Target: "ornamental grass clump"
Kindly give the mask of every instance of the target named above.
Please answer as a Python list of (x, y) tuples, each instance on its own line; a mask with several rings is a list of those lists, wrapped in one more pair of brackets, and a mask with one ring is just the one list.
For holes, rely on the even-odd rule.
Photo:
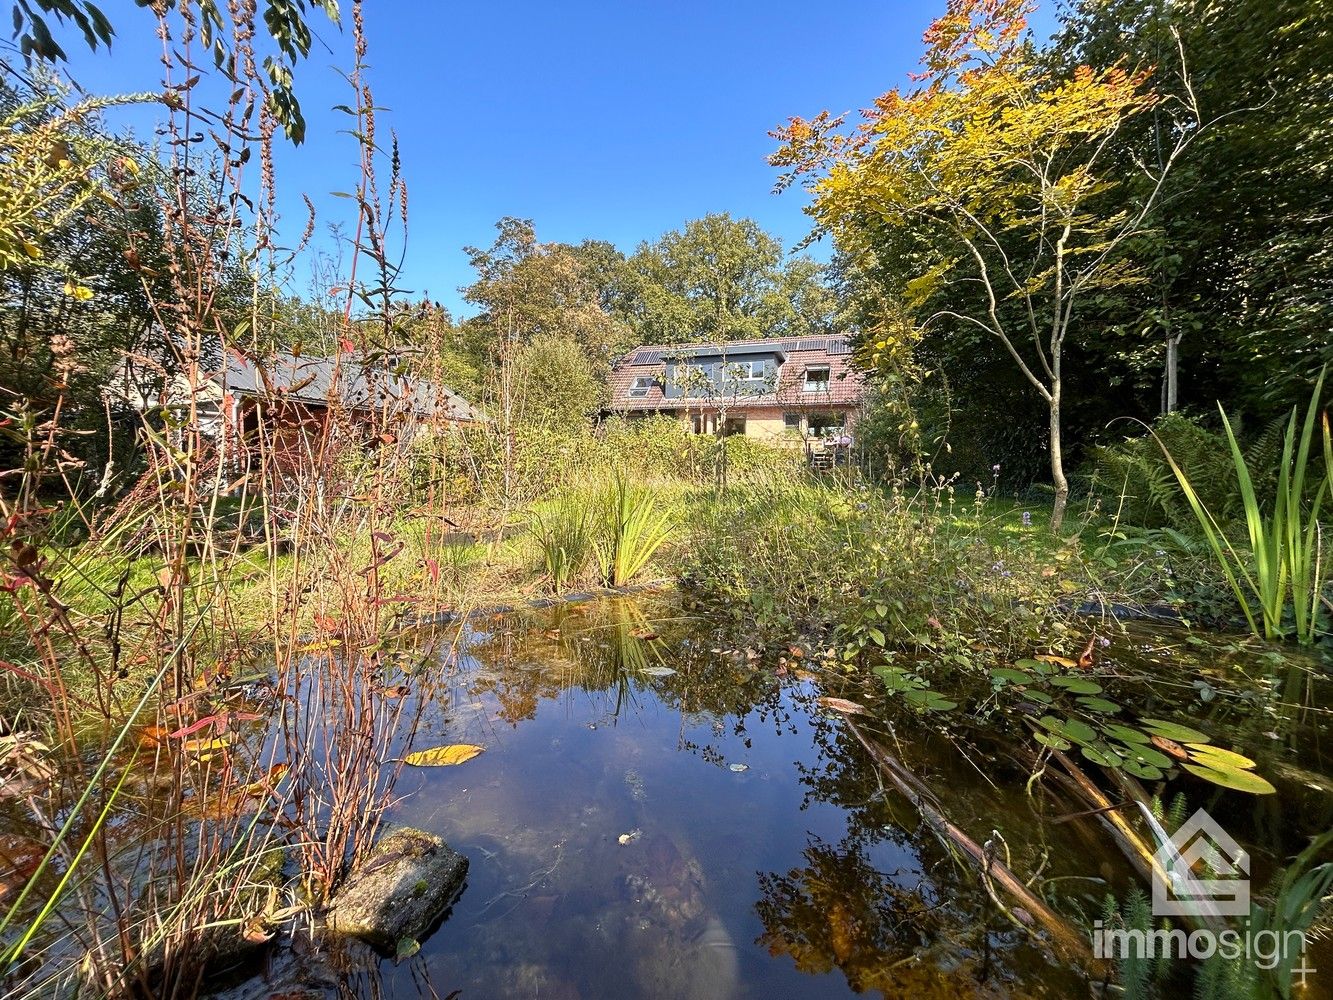
[[(1292, 407), (1287, 424), (1273, 497), (1260, 499), (1248, 464), (1225, 412), (1219, 405), (1243, 509), (1246, 532), (1245, 541), (1233, 541), (1165, 445), (1154, 434), (1252, 632), (1269, 639), (1282, 639), (1289, 633), (1284, 620), (1290, 605), (1294, 635), (1301, 644), (1312, 644), (1318, 631), (1318, 616), (1323, 586), (1327, 576), (1319, 516), (1333, 477), (1333, 442), (1326, 413), (1321, 415), (1320, 400), (1325, 372), (1321, 372), (1314, 388), (1298, 438), (1298, 408)], [(1326, 471), (1322, 480), (1311, 492), (1306, 484), (1312, 468), (1311, 452), (1317, 423), (1322, 423)]]
[(557, 593), (565, 589), (582, 571), (587, 565), (593, 551), (592, 512), (587, 494), (564, 491), (545, 503), (534, 507), (528, 530), (539, 548), (542, 566), (548, 578), (551, 588)]
[(607, 489), (597, 515), (598, 523), (593, 547), (602, 580), (607, 586), (623, 586), (637, 576), (652, 557), (674, 531), (670, 512), (659, 508), (656, 499), (649, 491), (630, 485), (624, 476), (618, 474)]

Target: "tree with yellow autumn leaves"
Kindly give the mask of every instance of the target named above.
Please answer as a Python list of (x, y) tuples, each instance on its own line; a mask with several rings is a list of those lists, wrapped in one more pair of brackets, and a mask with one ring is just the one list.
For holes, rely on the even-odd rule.
[[(1060, 528), (1069, 494), (1061, 420), (1067, 344), (1080, 333), (1077, 308), (1090, 292), (1145, 280), (1124, 245), (1150, 227), (1167, 175), (1199, 131), (1200, 115), (1190, 96), (1166, 102), (1148, 84), (1150, 70), (1120, 64), (1059, 75), (1042, 63), (1026, 34), (1031, 0), (950, 0), (947, 12), (926, 31), (923, 69), (909, 89), (894, 89), (878, 98), (855, 129), (826, 111), (809, 120), (794, 118), (773, 133), (783, 144), (770, 160), (784, 170), (780, 188), (801, 180), (813, 199), (807, 210), (844, 255), (870, 258), (884, 233), (908, 232), (921, 250), (914, 255), (915, 272), (900, 290), (903, 305), (919, 327), (973, 328), (998, 341), (1049, 410), (1049, 461), (1055, 493), (1052, 530)], [(1106, 194), (1120, 183), (1111, 153), (1113, 140), (1132, 119), (1155, 108), (1172, 116), (1171, 143), (1160, 161), (1135, 165), (1148, 177), (1137, 200), (1106, 213)], [(942, 282), (966, 282), (979, 291), (975, 308), (939, 307), (932, 294)], [(872, 362), (888, 356), (896, 346), (886, 340), (868, 344)]]

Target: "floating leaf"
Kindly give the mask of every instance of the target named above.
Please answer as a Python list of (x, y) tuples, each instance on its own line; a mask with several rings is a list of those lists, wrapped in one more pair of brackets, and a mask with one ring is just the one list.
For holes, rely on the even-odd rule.
[(183, 752), (195, 755), (209, 754), (226, 749), (230, 745), (225, 738), (212, 737), (187, 740), (183, 743), (181, 748)]
[(947, 711), (957, 707), (957, 703), (949, 700), (932, 690), (911, 689), (904, 692), (905, 698), (915, 706), (924, 710), (937, 711)]
[(1071, 749), (1073, 744), (1067, 740), (1057, 735), (1039, 732), (1035, 732), (1034, 736), (1037, 741), (1043, 745), (1055, 750), (1065, 751)]
[(1115, 723), (1102, 723), (1102, 729), (1109, 736), (1131, 744), (1146, 744), (1150, 742), (1149, 735), (1137, 729)]
[(1150, 739), (1151, 744), (1177, 760), (1185, 761), (1189, 759), (1188, 754), (1182, 746), (1174, 741), (1162, 736), (1154, 734)]
[(1163, 720), (1144, 718), (1138, 721), (1150, 732), (1162, 736), (1180, 743), (1208, 743), (1209, 739), (1208, 735), (1186, 726)]
[(1030, 700), (1041, 704), (1048, 705), (1052, 704), (1054, 700), (1052, 696), (1044, 691), (1036, 690), (1028, 690), (1024, 692), (1024, 697)]
[(1103, 714), (1113, 714), (1120, 711), (1120, 706), (1115, 703), (1105, 699), (1096, 697), (1077, 697), (1078, 703), (1086, 708), (1090, 711)]
[(673, 675), (678, 672), (672, 668), (664, 666), (652, 666), (642, 668), (641, 673), (651, 677), (664, 677)]
[(484, 751), (484, 747), (470, 744), (451, 744), (412, 752), (403, 759), (405, 763), (416, 766), (449, 766), (461, 764), (475, 757)]
[(415, 955), (419, 952), (421, 947), (420, 943), (417, 939), (410, 937), (404, 937), (398, 941), (395, 951), (395, 960), (400, 961), (409, 958)]
[(1255, 761), (1238, 753), (1210, 745), (1190, 742), (1187, 746), (1193, 759), (1202, 765), (1217, 768), (1251, 770), (1257, 766)]
[(1067, 657), (1051, 654), (1041, 654), (1034, 657), (1035, 660), (1053, 665), (1070, 668), (1077, 666), (1077, 662)]
[(1277, 791), (1267, 780), (1249, 770), (1232, 768), (1228, 769), (1208, 767), (1185, 762), (1183, 769), (1207, 781), (1220, 786), (1252, 794), (1273, 794)]
[(1050, 683), (1054, 686), (1062, 688), (1075, 695), (1099, 695), (1103, 690), (1100, 684), (1083, 678), (1068, 676), (1058, 676), (1050, 679)]
[(1041, 725), (1053, 732), (1076, 743), (1083, 744), (1089, 744), (1097, 738), (1097, 733), (1092, 727), (1082, 721), (1073, 719), (1059, 720), (1051, 716), (1044, 716), (1040, 721)]
[(1081, 746), (1080, 751), (1083, 756), (1090, 761), (1105, 767), (1120, 768), (1123, 762), (1119, 755), (1104, 744), (1096, 746)]
[(1052, 673), (1054, 669), (1052, 665), (1037, 659), (1022, 659), (1015, 662), (1015, 668), (1045, 675)]
[(1010, 668), (995, 668), (990, 671), (992, 678), (1008, 683), (1024, 685), (1032, 682), (1032, 675), (1022, 670)]
[(1142, 780), (1158, 780), (1164, 777), (1164, 771), (1152, 765), (1144, 764), (1128, 759), (1122, 765), (1124, 772)]
[(1164, 754), (1147, 746), (1134, 744), (1122, 749), (1124, 755), (1137, 764), (1159, 768), (1168, 768), (1172, 766), (1172, 759)]
[(835, 711), (846, 714), (866, 714), (864, 706), (846, 699), (836, 697), (826, 696), (818, 699), (820, 704)]

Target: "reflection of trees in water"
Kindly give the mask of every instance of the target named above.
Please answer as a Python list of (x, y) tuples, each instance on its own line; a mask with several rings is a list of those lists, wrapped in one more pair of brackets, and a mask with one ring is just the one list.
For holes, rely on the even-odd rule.
[(765, 929), (759, 942), (774, 956), (789, 955), (802, 973), (823, 974), (839, 968), (854, 991), (880, 990), (890, 997), (926, 990), (926, 995), (956, 995), (958, 987), (952, 976), (942, 973), (937, 962), (914, 960), (941, 938), (947, 923), (915, 888), (898, 885), (899, 873), (880, 872), (869, 860), (862, 846), (847, 839), (835, 847), (815, 837), (803, 853), (806, 865), (783, 874), (771, 873), (759, 875), (760, 898), (755, 907)]
[[(770, 671), (736, 651), (717, 652), (721, 636), (708, 621), (680, 616), (678, 604), (665, 600), (646, 602), (623, 597), (592, 605), (561, 605), (545, 611), (498, 616), (473, 635), (466, 652), (476, 665), (467, 689), (472, 698), (490, 694), (499, 702), (500, 717), (511, 724), (535, 717), (539, 703), (574, 689), (607, 695), (605, 711), (611, 721), (636, 705), (636, 692), (649, 689), (659, 701), (689, 717), (736, 718), (735, 732), (744, 736), (744, 717), (759, 708), (761, 718), (773, 718), (779, 727), (788, 720), (780, 711), (779, 683)], [(675, 673), (659, 674), (656, 668), (667, 668)]]
[[(999, 916), (985, 891), (933, 833), (909, 803), (882, 782), (875, 765), (837, 717), (812, 712), (814, 755), (795, 763), (805, 791), (803, 810), (816, 801), (839, 808), (846, 831), (836, 847), (814, 838), (804, 853), (806, 865), (784, 873), (760, 873), (757, 910), (766, 930), (761, 942), (775, 955), (788, 954), (802, 971), (814, 973), (840, 969), (854, 990), (882, 990), (886, 996), (1003, 996), (1016, 976), (1069, 990), (1087, 991), (1077, 972), (1050, 966), (1043, 950)], [(897, 737), (881, 736), (900, 758), (931, 786), (943, 811), (984, 836), (991, 829), (1007, 830), (1024, 871), (1044, 866), (1044, 829), (1019, 801), (1022, 793), (1003, 785), (1010, 778), (992, 774), (999, 788), (986, 783), (961, 754), (977, 755), (1002, 772), (994, 747), (955, 744), (953, 735), (934, 732), (930, 721), (894, 714)], [(869, 859), (890, 844), (915, 859), (910, 871), (880, 872)], [(1067, 863), (1077, 865), (1080, 855), (1070, 851)]]

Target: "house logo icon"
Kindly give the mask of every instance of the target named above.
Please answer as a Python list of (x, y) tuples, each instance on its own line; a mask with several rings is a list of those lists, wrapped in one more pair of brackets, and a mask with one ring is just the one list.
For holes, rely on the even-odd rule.
[(1244, 916), (1250, 913), (1249, 880), (1250, 859), (1246, 851), (1203, 809), (1199, 809), (1169, 839), (1162, 842), (1155, 854), (1157, 872), (1153, 880), (1153, 913), (1158, 916), (1188, 915), (1197, 916)]

